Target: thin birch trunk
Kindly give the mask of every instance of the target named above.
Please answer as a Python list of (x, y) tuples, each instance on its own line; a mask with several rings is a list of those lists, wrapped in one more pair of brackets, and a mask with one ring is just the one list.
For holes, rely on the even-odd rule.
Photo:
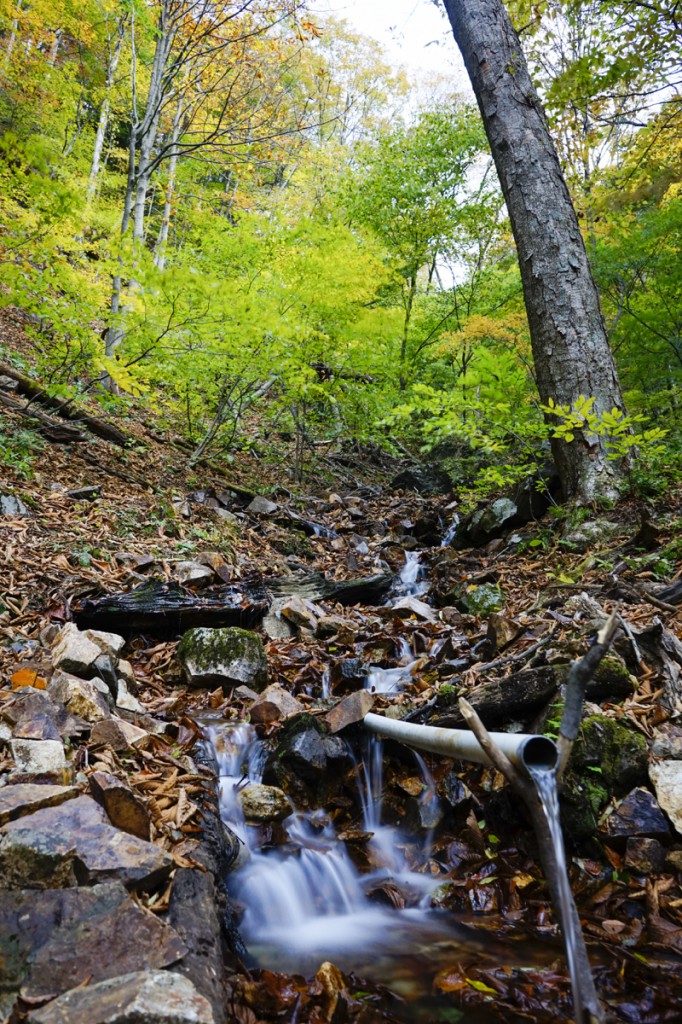
[(176, 172), (179, 153), (177, 148), (185, 103), (185, 93), (183, 92), (179, 98), (172, 126), (168, 176), (162, 219), (154, 251), (154, 263), (160, 271), (164, 269), (166, 260), (166, 248), (169, 233), (175, 187)]
[(101, 161), (111, 110), (111, 94), (121, 54), (127, 19), (127, 15), (122, 15), (117, 21), (114, 47), (110, 52), (105, 81), (105, 95), (101, 106), (92, 157), (86, 200), (89, 205), (94, 197), (101, 165)]

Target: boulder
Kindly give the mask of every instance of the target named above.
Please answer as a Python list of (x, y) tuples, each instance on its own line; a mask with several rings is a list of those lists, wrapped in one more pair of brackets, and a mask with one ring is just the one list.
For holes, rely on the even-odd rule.
[(6, 955), (3, 959), (3, 991), (22, 993), (28, 1001), (43, 1001), (67, 990), (143, 968), (156, 969), (170, 965), (186, 954), (186, 948), (173, 929), (137, 905), (118, 882), (89, 887), (42, 891), (38, 900), (34, 890), (16, 892), (0, 891), (0, 947)]
[(280, 821), (292, 814), (292, 806), (286, 794), (280, 788), (256, 783), (251, 783), (239, 791), (238, 798), (246, 821), (266, 822), (273, 821)]
[(664, 760), (649, 765), (649, 773), (659, 804), (669, 817), (678, 833), (682, 835), (682, 760)]
[(501, 536), (516, 526), (520, 523), (517, 504), (509, 497), (503, 497), (496, 500), (466, 517), (459, 523), (453, 534), (452, 545), (457, 548), (470, 547), (483, 547), (492, 540)]
[(307, 729), (298, 733), (293, 737), (282, 755), (283, 760), (289, 762), (302, 777), (315, 780), (318, 773), (324, 773), (330, 761), (338, 763), (347, 760), (349, 756), (346, 746), (339, 738), (325, 735), (314, 729)]
[[(83, 679), (59, 669), (55, 674), (48, 687), (49, 696), (60, 702), (74, 715), (90, 723), (109, 718), (111, 714), (107, 700), (95, 681)], [(105, 683), (100, 683), (107, 695), (109, 694), (108, 688)]]
[(153, 888), (167, 877), (172, 867), (172, 858), (158, 846), (118, 830), (111, 825), (104, 810), (88, 796), (80, 796), (58, 807), (47, 807), (5, 825), (0, 830), (0, 862), (5, 884), (12, 888), (51, 888), (70, 883), (61, 879), (74, 876), (81, 885), (111, 880), (122, 881), (128, 888), (145, 890)]
[(69, 786), (25, 783), (9, 785), (0, 788), (0, 826), (24, 816), (42, 808), (57, 806), (80, 795), (78, 788), (74, 786)]
[(177, 973), (162, 971), (140, 971), (69, 991), (28, 1016), (29, 1024), (134, 1024), (142, 1021), (146, 1024), (214, 1024), (214, 1017), (209, 1003), (196, 989), (190, 980)]
[(17, 771), (25, 774), (49, 778), (55, 781), (63, 781), (63, 774), (69, 768), (62, 740), (12, 739), (10, 745)]
[(195, 687), (207, 687), (222, 684), (224, 688), (245, 684), (260, 693), (267, 686), (267, 661), (261, 639), (256, 633), (236, 627), (218, 629), (200, 628), (187, 631), (183, 636), (178, 647), (178, 656), (183, 668), (188, 685)]
[(285, 689), (276, 683), (267, 687), (256, 699), (250, 708), (249, 715), (252, 723), (267, 725), (304, 711), (304, 705)]
[(569, 525), (561, 538), (560, 543), (574, 551), (584, 552), (619, 535), (623, 532), (623, 525), (604, 519), (597, 519), (584, 522), (576, 526)]
[(648, 762), (647, 745), (645, 737), (622, 722), (601, 714), (595, 714), (583, 720), (570, 760), (570, 770), (583, 778), (590, 773), (594, 773), (591, 781), (602, 786), (610, 793), (621, 796), (646, 781)]
[(102, 771), (96, 771), (89, 776), (89, 784), (93, 797), (105, 810), (110, 821), (115, 827), (142, 839), (149, 840), (151, 817), (145, 801), (124, 782), (112, 774)]

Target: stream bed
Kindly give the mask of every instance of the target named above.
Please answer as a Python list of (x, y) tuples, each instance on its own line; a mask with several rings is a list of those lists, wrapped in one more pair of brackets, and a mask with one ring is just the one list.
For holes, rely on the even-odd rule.
[[(402, 1015), (409, 1021), (443, 1021), (481, 1024), (492, 1019), (482, 1008), (462, 1011), (454, 1007), (442, 979), (454, 967), (470, 964), (506, 967), (517, 971), (537, 967), (555, 959), (559, 950), (525, 942), (502, 941), (475, 926), (475, 916), (466, 921), (431, 906), (431, 896), (447, 876), (434, 872), (428, 829), (422, 836), (418, 866), (407, 864), (405, 836), (381, 821), (383, 740), (369, 735), (361, 759), (354, 755), (358, 813), (367, 834), (373, 869), (361, 874), (325, 809), (301, 811), (291, 804), (290, 811), (282, 820), (279, 843), (261, 846), (261, 829), (245, 822), (239, 795), (247, 786), (260, 786), (268, 749), (250, 724), (206, 719), (201, 723), (218, 765), (221, 819), (240, 839), (242, 850), (230, 879), (231, 898), (244, 910), (239, 929), (253, 963), (271, 970), (311, 976), (328, 960), (345, 973), (387, 988), (402, 1000)], [(437, 799), (427, 766), (419, 754), (413, 752), (424, 781), (424, 800)]]

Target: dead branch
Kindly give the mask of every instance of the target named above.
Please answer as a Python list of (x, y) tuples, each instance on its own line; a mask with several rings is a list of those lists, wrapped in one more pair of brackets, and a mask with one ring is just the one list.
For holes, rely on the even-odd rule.
[[(52, 397), (43, 388), (29, 380), (8, 364), (0, 363), (0, 375), (5, 376), (16, 382), (18, 392), (30, 399), (56, 412), (61, 418), (83, 424), (95, 435), (120, 446), (125, 447), (130, 443), (130, 438), (117, 427), (108, 422), (77, 409), (72, 408), (69, 402)], [(34, 408), (31, 412), (36, 415)]]
[(599, 631), (595, 642), (582, 658), (573, 662), (570, 669), (566, 686), (566, 695), (557, 745), (559, 750), (559, 761), (556, 771), (558, 781), (562, 778), (579, 730), (586, 686), (594, 675), (600, 662), (609, 649), (619, 624), (619, 616), (613, 611)]

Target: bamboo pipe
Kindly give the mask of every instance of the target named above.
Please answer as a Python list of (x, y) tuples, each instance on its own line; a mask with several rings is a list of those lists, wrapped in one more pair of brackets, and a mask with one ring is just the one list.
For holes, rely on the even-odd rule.
[[(371, 731), (422, 750), (452, 758), (488, 765), (492, 763), (471, 731), (465, 730), (427, 726), (383, 717), (369, 712), (364, 718), (364, 725)], [(555, 742), (546, 736), (536, 735), (492, 732), (490, 737), (516, 767), (527, 773), (532, 768), (552, 770), (558, 762), (558, 751)]]

